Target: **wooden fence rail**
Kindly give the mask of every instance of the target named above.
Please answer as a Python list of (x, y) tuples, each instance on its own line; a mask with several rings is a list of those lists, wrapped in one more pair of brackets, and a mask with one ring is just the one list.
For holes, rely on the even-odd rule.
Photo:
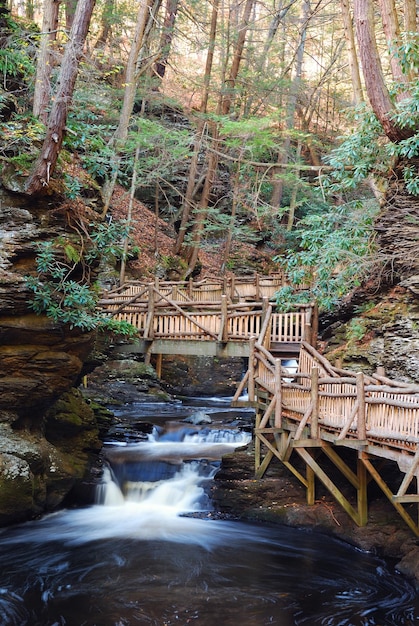
[[(307, 489), (307, 501), (313, 504), (315, 477), (322, 482), (357, 524), (364, 525), (367, 520), (367, 484), (365, 472), (372, 477), (414, 533), (419, 535), (419, 526), (405, 506), (415, 505), (419, 511), (419, 386), (403, 384), (386, 378), (355, 373), (335, 368), (309, 344), (302, 341), (297, 372), (290, 372), (265, 348), (261, 334), (257, 340), (252, 339), (248, 373), (245, 377), (250, 403), (256, 407), (255, 450), (256, 475), (262, 477), (274, 457), (285, 464)], [(314, 454), (315, 449), (324, 454), (357, 490), (357, 504), (355, 508), (320, 465), (318, 453)], [(404, 477), (396, 493), (387, 485), (378, 468), (374, 464), (375, 459), (397, 463)], [(353, 451), (357, 456), (356, 473), (336, 452), (343, 447)], [(291, 460), (293, 453), (306, 464), (305, 476)], [(236, 405), (243, 390), (241, 386), (232, 400)]]
[[(152, 284), (138, 286), (138, 290), (130, 288), (124, 291), (118, 290), (106, 293), (99, 303), (102, 310), (118, 321), (127, 321), (137, 328), (139, 336), (146, 340), (163, 339), (232, 342), (248, 342), (250, 337), (259, 335), (263, 327), (265, 328), (265, 343), (267, 348), (283, 343), (292, 343), (298, 345), (301, 340), (313, 334), (310, 326), (311, 316), (311, 307), (303, 304), (300, 310), (282, 314), (273, 313), (266, 296), (258, 301), (243, 301), (231, 303), (226, 295), (222, 294), (219, 300), (203, 301), (172, 300), (173, 289), (167, 294), (165, 290), (158, 289)], [(200, 292), (201, 299), (204, 294)]]

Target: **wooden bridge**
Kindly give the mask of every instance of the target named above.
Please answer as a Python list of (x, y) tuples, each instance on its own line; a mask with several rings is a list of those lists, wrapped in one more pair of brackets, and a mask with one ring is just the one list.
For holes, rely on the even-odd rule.
[(249, 356), (249, 339), (263, 332), (269, 339), (269, 347), (277, 356), (288, 357), (297, 355), (302, 339), (312, 344), (317, 336), (317, 311), (313, 304), (298, 305), (293, 311), (285, 313), (273, 313), (271, 301), (284, 282), (282, 275), (262, 278), (256, 275), (251, 278), (192, 282), (170, 282), (156, 281), (152, 283), (129, 282), (122, 287), (106, 293), (99, 303), (101, 309), (118, 321), (127, 321), (138, 329), (138, 338), (134, 347), (130, 346), (129, 351), (136, 350), (149, 358), (151, 354), (190, 354), (222, 357)]
[[(317, 333), (317, 314), (314, 305), (302, 305), (287, 313), (275, 313), (271, 301), (283, 282), (281, 277), (242, 281), (191, 283), (130, 283), (105, 295), (101, 302), (101, 307), (116, 319), (129, 321), (139, 329), (138, 349), (149, 358), (150, 354), (206, 354), (248, 357), (248, 369), (233, 399), (234, 406), (254, 406), (256, 413), (255, 436), (255, 469), (257, 478), (262, 478), (271, 463), (279, 460), (305, 486), (308, 504), (315, 504), (316, 484), (320, 481), (358, 526), (368, 522), (368, 485), (374, 481), (412, 531), (419, 537), (419, 385), (397, 382), (378, 374), (370, 376), (333, 367), (315, 348)], [(283, 359), (297, 358), (298, 368), (294, 373), (283, 367)], [(246, 388), (248, 392), (247, 400), (242, 398)]]

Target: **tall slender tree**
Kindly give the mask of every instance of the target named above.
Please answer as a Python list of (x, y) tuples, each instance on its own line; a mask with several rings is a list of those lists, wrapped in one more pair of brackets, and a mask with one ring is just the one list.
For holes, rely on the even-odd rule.
[(90, 22), (95, 4), (95, 0), (79, 0), (76, 10), (73, 23), (66, 46), (57, 82), (56, 90), (52, 98), (51, 109), (48, 116), (46, 135), (39, 155), (26, 182), (25, 191), (26, 195), (35, 195), (47, 192), (50, 185), (50, 180), (55, 169), (58, 157), (63, 141), (68, 111), (72, 98), (80, 61), (83, 53), (83, 48), (89, 28)]
[(48, 116), (48, 108), (51, 96), (51, 77), (53, 62), (53, 47), (56, 40), (58, 24), (59, 8), (61, 0), (44, 0), (43, 13), (43, 18), (40, 39), (40, 44), (38, 53), (33, 105), (33, 115), (38, 118), (46, 124)]

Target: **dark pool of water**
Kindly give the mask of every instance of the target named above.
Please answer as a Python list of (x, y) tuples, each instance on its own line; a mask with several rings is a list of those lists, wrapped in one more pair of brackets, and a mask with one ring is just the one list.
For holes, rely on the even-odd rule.
[[(413, 586), (383, 561), (326, 537), (293, 529), (211, 519), (207, 488), (217, 467), (217, 445), (235, 446), (214, 441), (217, 424), (208, 429), (187, 428), (182, 437), (166, 437), (167, 433), (186, 428), (179, 413), (175, 415), (166, 408), (166, 430), (160, 405), (155, 408), (159, 428), (149, 441), (126, 445), (108, 445), (110, 468), (100, 489), (101, 504), (57, 513), (41, 520), (3, 531), (0, 536), (0, 624), (4, 626), (109, 626), (142, 625), (165, 626), (193, 624), (204, 626), (320, 625), (325, 626), (409, 626), (419, 623), (419, 601)], [(147, 408), (146, 416), (136, 411), (133, 419), (152, 418)], [(212, 446), (212, 458), (200, 461)]]

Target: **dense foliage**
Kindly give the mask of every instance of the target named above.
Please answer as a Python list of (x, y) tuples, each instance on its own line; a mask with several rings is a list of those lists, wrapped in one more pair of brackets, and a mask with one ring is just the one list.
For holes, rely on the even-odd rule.
[[(217, 15), (212, 5), (195, 1), (175, 7), (167, 3), (153, 5), (143, 25), (137, 2), (97, 3), (76, 84), (67, 106), (64, 139), (55, 176), (59, 180), (58, 191), (71, 200), (83, 201), (84, 183), (69, 166), (74, 154), (98, 186), (105, 188), (112, 179), (129, 189), (135, 180), (135, 195), (172, 225), (183, 224), (185, 235), (179, 246), (183, 265), (191, 271), (196, 260), (193, 250), (209, 246), (219, 249), (223, 270), (244, 269), (230, 250), (232, 242), (248, 242), (272, 256), (299, 289), (295, 297), (288, 288), (279, 294), (281, 306), (294, 298), (316, 298), (323, 309), (330, 309), (364, 279), (374, 261), (373, 226), (379, 192), (384, 190), (389, 168), (399, 158), (410, 160), (419, 156), (419, 85), (417, 75), (419, 43), (417, 33), (403, 33), (391, 47), (392, 59), (386, 60), (386, 43), (380, 42), (387, 77), (396, 59), (405, 76), (388, 85), (393, 109), (387, 118), (406, 134), (398, 142), (389, 140), (378, 117), (366, 103), (353, 107), (352, 86), (347, 74), (339, 3), (322, 1), (311, 11), (308, 3), (294, 2), (285, 7), (249, 1)], [(9, 18), (0, 26), (0, 129), (3, 139), (1, 154), (7, 173), (11, 167), (20, 178), (28, 175), (38, 154), (48, 125), (33, 116), (30, 107), (35, 85), (34, 72), (43, 37), (39, 15), (35, 19)], [(95, 327), (95, 297), (86, 284), (93, 255), (109, 254), (95, 239), (102, 228), (115, 241), (114, 227), (103, 223), (89, 234), (91, 247), (82, 253), (72, 242), (50, 242), (37, 252), (38, 277), (27, 280), (34, 294), (33, 308), (58, 320), (85, 329)], [(59, 67), (69, 37), (59, 29), (49, 44), (51, 55), (50, 90), (53, 104)], [(406, 190), (419, 195), (419, 176), (415, 165), (408, 162), (404, 170)], [(245, 18), (257, 10), (257, 23)], [(137, 35), (139, 39), (134, 58), (132, 54)], [(81, 280), (73, 278), (82, 267)]]

